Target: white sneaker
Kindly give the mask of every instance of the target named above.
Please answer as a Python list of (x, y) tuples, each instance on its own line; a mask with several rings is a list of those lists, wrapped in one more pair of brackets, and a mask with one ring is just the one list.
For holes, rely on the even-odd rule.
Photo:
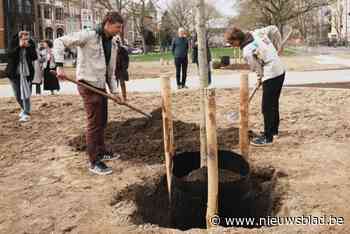
[(22, 117), (24, 115), (24, 111), (22, 109), (20, 113), (19, 113), (18, 117)]
[(30, 120), (30, 116), (25, 114), (24, 114), (20, 117), (19, 122), (28, 122)]

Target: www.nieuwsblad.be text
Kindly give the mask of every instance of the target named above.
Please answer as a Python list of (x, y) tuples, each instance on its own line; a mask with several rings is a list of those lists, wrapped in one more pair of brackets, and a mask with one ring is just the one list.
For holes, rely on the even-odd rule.
[(210, 221), (212, 225), (239, 226), (267, 226), (290, 225), (342, 225), (346, 222), (343, 217), (338, 217), (331, 215), (326, 215), (317, 217), (311, 215), (307, 216), (303, 216), (293, 217), (269, 217), (271, 216), (260, 218), (233, 218), (225, 217), (213, 216)]

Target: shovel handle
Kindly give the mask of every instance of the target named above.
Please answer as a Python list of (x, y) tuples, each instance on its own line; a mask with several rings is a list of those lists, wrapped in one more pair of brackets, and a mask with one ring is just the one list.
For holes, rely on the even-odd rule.
[[(94, 92), (110, 99), (117, 103), (117, 104), (125, 106), (147, 117), (148, 118), (152, 118), (152, 115), (149, 114), (144, 112), (141, 110), (127, 103), (123, 102), (122, 102), (120, 98), (114, 95), (107, 93), (92, 86), (83, 82), (78, 81), (67, 76), (63, 76), (65, 77), (61, 77), (64, 79), (88, 89)], [(55, 72), (52, 73), (56, 74)]]
[(251, 94), (249, 98), (249, 102), (248, 100), (249, 104), (253, 98), (258, 90), (260, 88), (261, 84), (258, 84), (254, 89)]

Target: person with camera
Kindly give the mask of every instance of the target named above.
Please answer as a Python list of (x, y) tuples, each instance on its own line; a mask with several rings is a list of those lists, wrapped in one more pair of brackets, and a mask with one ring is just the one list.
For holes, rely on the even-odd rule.
[(13, 89), (16, 99), (21, 108), (20, 116), (19, 122), (26, 122), (30, 120), (31, 106), (31, 91), (32, 81), (34, 77), (34, 61), (37, 60), (37, 54), (34, 41), (30, 37), (29, 32), (25, 31), (21, 31), (13, 37), (10, 45), (8, 54), (9, 60), (6, 68), (6, 72), (10, 80), (11, 85)]

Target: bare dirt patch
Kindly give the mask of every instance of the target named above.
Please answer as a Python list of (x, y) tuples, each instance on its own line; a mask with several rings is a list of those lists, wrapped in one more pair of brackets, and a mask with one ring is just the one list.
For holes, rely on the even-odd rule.
[[(131, 198), (120, 203), (117, 196), (138, 192), (137, 188), (147, 188), (150, 180), (155, 186), (164, 174), (161, 127), (159, 117), (147, 124), (142, 117), (127, 109), (110, 103), (109, 123), (106, 135), (109, 146), (122, 154), (122, 159), (109, 163), (115, 174), (105, 177), (92, 176), (87, 170), (87, 159), (83, 149), (83, 134), (85, 126), (85, 115), (80, 97), (76, 96), (46, 96), (33, 98), (33, 108), (32, 121), (24, 124), (18, 123), (19, 109), (13, 98), (2, 98), (0, 104), (0, 213), (0, 233), (181, 233), (178, 231), (146, 222), (142, 218), (138, 224), (132, 217), (140, 211)], [(292, 216), (311, 215), (315, 216), (332, 215), (345, 218), (345, 225), (339, 226), (315, 225), (310, 226), (292, 225), (258, 229), (218, 228), (211, 233), (296, 233), (349, 233), (350, 210), (347, 204), (350, 193), (350, 173), (348, 169), (350, 165), (350, 90), (299, 89), (284, 89), (281, 99), (281, 136), (271, 148), (251, 148), (250, 162), (251, 168), (273, 168), (288, 175), (277, 180), (275, 191), (283, 191), (277, 216)], [(178, 92), (174, 94), (174, 112), (176, 144), (177, 152), (199, 151), (198, 133), (199, 111), (199, 93), (191, 92)], [(238, 152), (238, 125), (228, 120), (227, 113), (237, 111), (239, 101), (237, 89), (217, 91), (217, 120), (220, 149)], [(160, 105), (160, 97), (156, 94), (130, 94), (130, 102), (149, 112), (157, 110)], [(258, 133), (262, 128), (262, 120), (260, 112), (261, 99), (258, 94), (251, 106), (251, 129)], [(153, 187), (149, 186), (150, 192), (144, 192), (144, 199), (152, 195)], [(191, 229), (186, 233), (205, 233), (199, 229)]]

